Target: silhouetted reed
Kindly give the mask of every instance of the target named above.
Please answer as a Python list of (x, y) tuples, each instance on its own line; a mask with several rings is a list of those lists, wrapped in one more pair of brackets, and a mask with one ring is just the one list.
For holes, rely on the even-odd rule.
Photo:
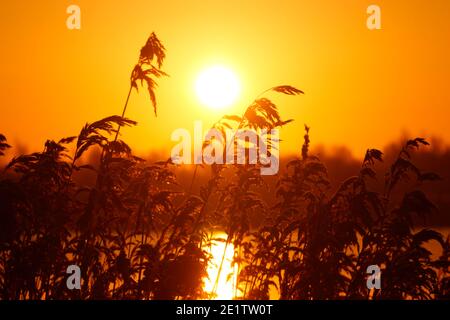
[[(238, 265), (236, 296), (242, 299), (266, 299), (270, 297), (285, 299), (449, 299), (449, 239), (430, 229), (417, 230), (417, 217), (425, 219), (437, 209), (419, 186), (440, 179), (435, 173), (421, 171), (412, 160), (414, 150), (428, 144), (423, 138), (408, 140), (386, 172), (384, 191), (373, 189), (371, 181), (377, 179), (375, 166), (384, 159), (382, 152), (375, 149), (367, 150), (358, 175), (345, 179), (337, 190), (331, 190), (326, 167), (318, 157), (310, 154), (310, 128), (305, 126), (304, 142), (298, 157), (288, 163), (284, 174), (277, 176), (277, 187), (271, 191), (278, 201), (270, 203), (260, 190), (270, 190), (259, 170), (260, 164), (211, 164), (209, 180), (201, 186), (198, 195), (191, 192), (198, 168), (187, 186), (179, 185), (170, 160), (151, 163), (135, 156), (126, 142), (118, 138), (121, 126), (135, 126), (136, 122), (124, 117), (131, 90), (146, 82), (156, 116), (155, 78), (166, 75), (161, 69), (166, 50), (153, 32), (141, 52), (130, 79), (130, 90), (121, 116), (111, 116), (85, 125), (77, 136), (46, 142), (43, 151), (15, 157), (8, 163), (0, 180), (0, 299), (197, 299), (215, 297), (222, 268), (220, 264), (213, 292), (205, 292), (203, 283), (210, 257), (206, 249), (211, 242), (211, 234), (217, 231), (226, 232), (226, 247), (232, 243), (235, 250), (234, 262)], [(259, 130), (277, 128), (293, 121), (282, 119), (276, 105), (263, 95), (270, 91), (291, 95), (304, 93), (291, 86), (277, 86), (263, 92), (245, 110), (242, 115), (225, 115), (212, 127), (223, 132), (226, 128)], [(366, 267), (375, 264), (382, 269), (382, 289), (366, 288)], [(81, 290), (68, 290), (66, 268), (72, 264), (78, 265), (82, 270)], [(424, 243), (435, 240), (443, 249), (435, 259)], [(74, 179), (81, 173), (90, 173), (93, 183), (85, 185)], [(0, 157), (9, 147), (6, 137), (0, 134)], [(83, 156), (90, 153), (100, 155), (97, 162), (83, 163)]]

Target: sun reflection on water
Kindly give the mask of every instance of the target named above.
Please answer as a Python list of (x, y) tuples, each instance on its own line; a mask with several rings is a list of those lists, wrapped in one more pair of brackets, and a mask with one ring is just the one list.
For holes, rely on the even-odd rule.
[[(211, 295), (211, 299), (228, 300), (232, 300), (236, 294), (237, 270), (237, 264), (233, 263), (234, 247), (232, 243), (226, 244), (226, 234), (214, 235), (214, 240), (211, 240), (211, 244), (204, 249), (211, 255), (207, 270), (208, 278), (204, 278), (204, 290)], [(224, 258), (219, 278), (217, 282), (217, 277), (223, 256)], [(225, 256), (223, 255), (225, 250)]]

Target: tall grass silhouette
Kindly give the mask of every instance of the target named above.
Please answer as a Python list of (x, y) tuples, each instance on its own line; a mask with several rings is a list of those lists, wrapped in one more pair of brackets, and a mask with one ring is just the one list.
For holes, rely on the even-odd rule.
[[(119, 138), (120, 127), (135, 126), (136, 122), (125, 117), (131, 91), (145, 81), (156, 116), (156, 78), (167, 75), (161, 70), (165, 55), (165, 48), (153, 32), (140, 52), (139, 59), (131, 74), (129, 90), (121, 116), (115, 115), (84, 125), (77, 136), (46, 142), (42, 151), (16, 157), (7, 164), (0, 178), (0, 299), (206, 299), (215, 297), (222, 265), (218, 269), (213, 292), (205, 292), (204, 285), (210, 255), (206, 249), (217, 231), (226, 233), (226, 246), (232, 244), (235, 251), (234, 263), (238, 266), (236, 296), (240, 299), (267, 299), (274, 296), (281, 299), (449, 299), (449, 239), (432, 229), (418, 229), (418, 218), (425, 219), (437, 209), (419, 186), (440, 179), (437, 174), (423, 171), (413, 163), (414, 151), (429, 144), (422, 138), (408, 140), (385, 174), (383, 191), (373, 188), (377, 163), (383, 161), (383, 152), (368, 148), (358, 174), (343, 181), (337, 190), (331, 190), (326, 166), (317, 157), (310, 154), (310, 128), (305, 126), (304, 141), (297, 158), (289, 162), (284, 173), (277, 176), (277, 186), (271, 191), (276, 197), (276, 203), (271, 203), (262, 194), (268, 187), (259, 170), (260, 164), (211, 164), (209, 178), (196, 195), (193, 191), (198, 166), (186, 187), (178, 182), (170, 160), (151, 163), (135, 156), (127, 143)], [(283, 120), (276, 105), (263, 95), (269, 92), (298, 96), (304, 92), (284, 84), (264, 91), (240, 115), (225, 115), (212, 127), (222, 132), (228, 128), (261, 130), (291, 125), (292, 120)], [(81, 290), (69, 290), (66, 286), (66, 267), (77, 264), (82, 270)], [(366, 267), (377, 264), (382, 270), (382, 289), (368, 289), (366, 285)], [(424, 244), (434, 240), (442, 247), (438, 257), (434, 257)], [(0, 134), (0, 157), (10, 148), (5, 136)], [(75, 178), (80, 174), (90, 175), (92, 182), (86, 185)], [(81, 159), (88, 154), (100, 156), (88, 164)], [(235, 144), (246, 143), (236, 138)]]

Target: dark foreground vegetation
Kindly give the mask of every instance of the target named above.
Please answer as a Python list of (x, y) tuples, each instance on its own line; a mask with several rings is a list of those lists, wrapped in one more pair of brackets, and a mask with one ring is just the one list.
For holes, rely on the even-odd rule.
[[(375, 167), (382, 159), (382, 151), (368, 149), (357, 174), (343, 181), (337, 189), (331, 189), (327, 170), (320, 159), (310, 154), (309, 128), (305, 127), (304, 139), (297, 158), (290, 161), (271, 192), (277, 201), (270, 204), (260, 192), (268, 189), (257, 165), (211, 165), (209, 179), (196, 195), (191, 191), (196, 179), (197, 169), (187, 185), (178, 185), (171, 160), (152, 163), (138, 158), (120, 137), (118, 128), (137, 124), (125, 117), (127, 102), (121, 116), (113, 116), (85, 125), (77, 136), (46, 142), (43, 151), (15, 157), (0, 174), (0, 299), (195, 299), (212, 297), (214, 293), (204, 293), (203, 284), (209, 257), (205, 249), (217, 230), (227, 234), (226, 245), (233, 244), (239, 271), (237, 296), (247, 299), (267, 299), (274, 290), (281, 299), (446, 299), (450, 298), (449, 263), (449, 239), (431, 229), (420, 230), (413, 224), (438, 210), (420, 187), (439, 179), (437, 174), (421, 170), (413, 164), (413, 151), (429, 143), (422, 138), (407, 140), (396, 158), (387, 167), (384, 177), (377, 177)], [(241, 115), (225, 116), (213, 126), (221, 131), (227, 128), (269, 129), (289, 124), (282, 120), (275, 105), (268, 98), (258, 97)], [(130, 91), (146, 83), (156, 115), (155, 79), (166, 74), (161, 69), (166, 50), (153, 33), (141, 51), (139, 60), (131, 75)], [(366, 289), (366, 270), (369, 265), (379, 265), (382, 271), (382, 289)], [(81, 290), (68, 290), (66, 268), (73, 264), (79, 265), (82, 272)], [(298, 95), (301, 91), (289, 86), (278, 86), (270, 89), (281, 94)], [(77, 182), (76, 176), (89, 171), (95, 182), (85, 185)], [(97, 151), (99, 159), (94, 163), (87, 164), (81, 161), (83, 155)], [(432, 240), (440, 246), (437, 256), (423, 246)], [(0, 157), (9, 146), (5, 137), (0, 134)], [(383, 190), (371, 187), (376, 179), (383, 180)]]

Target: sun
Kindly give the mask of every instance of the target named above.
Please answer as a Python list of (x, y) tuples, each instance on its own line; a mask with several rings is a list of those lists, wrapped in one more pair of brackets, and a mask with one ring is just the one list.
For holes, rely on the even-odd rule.
[(201, 72), (196, 80), (195, 87), (196, 93), (202, 104), (214, 109), (220, 109), (229, 106), (235, 102), (240, 92), (240, 83), (237, 77), (233, 71), (223, 66), (213, 66)]

